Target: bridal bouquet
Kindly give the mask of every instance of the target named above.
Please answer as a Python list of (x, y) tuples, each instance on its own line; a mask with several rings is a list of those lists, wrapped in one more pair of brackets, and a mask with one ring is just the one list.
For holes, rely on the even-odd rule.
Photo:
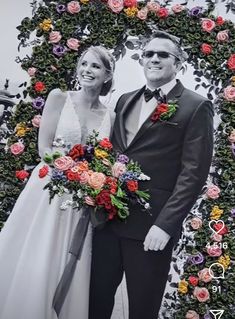
[[(139, 203), (143, 208), (147, 212), (150, 208), (148, 201), (150, 197), (148, 191), (139, 190), (139, 181), (149, 180), (150, 178), (141, 171), (139, 164), (130, 159), (125, 155), (114, 152), (113, 147), (108, 138), (98, 139), (98, 133), (94, 131), (94, 134), (90, 135), (87, 140), (85, 145), (79, 144), (74, 145), (65, 155), (56, 152), (50, 156), (43, 158), (52, 168), (50, 175), (50, 180), (44, 188), (49, 190), (51, 201), (55, 195), (61, 196), (65, 193), (72, 194), (71, 200), (67, 200), (63, 202), (60, 208), (65, 209), (69, 206), (79, 209), (83, 207), (92, 207), (98, 215), (101, 211), (105, 216), (106, 221), (115, 218), (126, 219), (129, 214), (128, 202)], [(41, 175), (39, 171), (39, 176), (43, 177), (49, 171), (46, 167), (42, 167)]]

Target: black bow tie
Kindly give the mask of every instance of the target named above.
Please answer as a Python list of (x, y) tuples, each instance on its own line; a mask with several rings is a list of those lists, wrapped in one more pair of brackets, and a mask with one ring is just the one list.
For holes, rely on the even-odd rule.
[(151, 90), (147, 88), (144, 92), (144, 97), (146, 102), (150, 101), (154, 96), (156, 99), (157, 100), (161, 100), (162, 98), (160, 94), (160, 89), (156, 89), (153, 91), (151, 91)]

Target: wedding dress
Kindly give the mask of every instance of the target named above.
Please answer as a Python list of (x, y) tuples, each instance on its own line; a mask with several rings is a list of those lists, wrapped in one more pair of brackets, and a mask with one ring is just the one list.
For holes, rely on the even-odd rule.
[[(69, 257), (68, 252), (75, 227), (78, 222), (82, 212), (68, 208), (62, 211), (60, 207), (65, 200), (72, 197), (68, 194), (61, 197), (56, 196), (49, 205), (49, 192), (43, 188), (50, 178), (49, 176), (40, 179), (38, 175), (40, 169), (45, 163), (41, 162), (33, 171), (29, 181), (20, 195), (13, 210), (0, 234), (0, 319), (58, 319), (52, 307), (53, 296)], [(77, 263), (74, 277), (60, 314), (59, 319), (87, 319), (88, 315), (91, 248), (92, 229), (90, 224), (85, 241), (81, 258)], [(72, 146), (85, 141), (84, 128), (81, 124), (70, 94), (68, 93), (56, 130), (55, 142), (59, 139)], [(111, 129), (110, 113), (107, 108), (99, 127), (92, 127), (99, 132), (99, 137), (108, 137)], [(87, 134), (93, 133), (88, 130)]]

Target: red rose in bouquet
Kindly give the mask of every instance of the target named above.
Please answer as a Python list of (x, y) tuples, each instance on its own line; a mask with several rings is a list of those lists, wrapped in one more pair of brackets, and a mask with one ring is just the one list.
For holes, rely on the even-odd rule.
[(99, 145), (103, 148), (110, 150), (113, 148), (112, 144), (108, 138), (106, 138), (102, 139), (99, 143)]
[(45, 165), (41, 168), (40, 168), (39, 172), (39, 176), (40, 178), (44, 178), (48, 173), (49, 171), (49, 167), (46, 165)]
[(127, 181), (127, 187), (129, 191), (134, 192), (137, 190), (138, 190), (138, 182), (134, 180), (129, 180), (131, 181)]
[(78, 159), (80, 157), (84, 156), (84, 152), (83, 148), (81, 144), (77, 144), (73, 146), (73, 147), (68, 154), (68, 156), (69, 156), (74, 160)]

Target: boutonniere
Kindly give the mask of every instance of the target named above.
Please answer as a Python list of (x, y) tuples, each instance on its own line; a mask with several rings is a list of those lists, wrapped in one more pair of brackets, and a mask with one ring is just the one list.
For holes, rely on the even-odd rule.
[(162, 121), (166, 121), (168, 120), (176, 113), (178, 106), (176, 102), (177, 101), (170, 101), (167, 103), (159, 103), (156, 108), (151, 117), (151, 119), (154, 123), (155, 122), (159, 120)]

